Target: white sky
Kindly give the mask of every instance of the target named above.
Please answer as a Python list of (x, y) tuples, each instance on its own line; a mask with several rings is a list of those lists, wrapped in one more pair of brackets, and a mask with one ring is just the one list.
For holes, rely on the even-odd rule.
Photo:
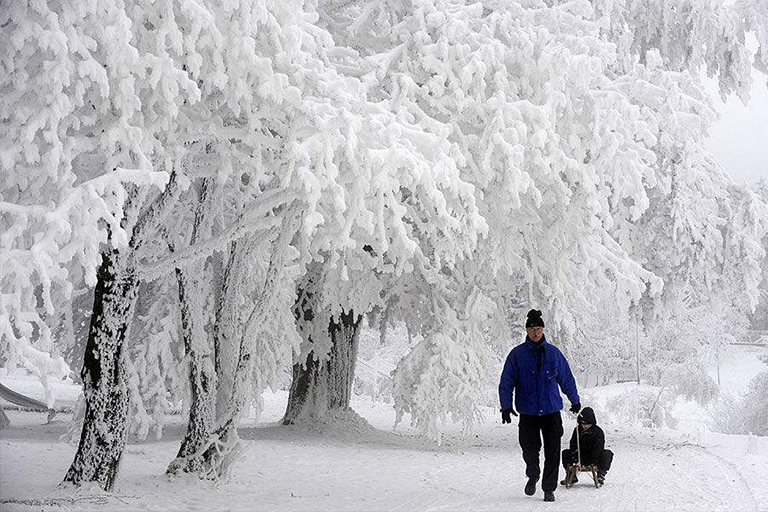
[[(753, 70), (753, 83), (750, 103), (746, 106), (737, 98), (731, 97), (724, 105), (717, 94), (715, 102), (721, 114), (721, 119), (713, 126), (708, 143), (709, 148), (735, 181), (755, 183), (762, 177), (768, 178), (768, 88), (766, 84), (767, 76)], [(716, 94), (716, 86), (713, 80), (710, 85), (712, 94)]]

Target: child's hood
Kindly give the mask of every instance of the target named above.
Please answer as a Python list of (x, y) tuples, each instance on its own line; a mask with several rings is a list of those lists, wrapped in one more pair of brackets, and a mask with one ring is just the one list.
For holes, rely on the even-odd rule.
[(581, 411), (577, 419), (578, 423), (587, 423), (595, 425), (597, 424), (595, 415), (593, 409), (590, 407), (584, 407)]

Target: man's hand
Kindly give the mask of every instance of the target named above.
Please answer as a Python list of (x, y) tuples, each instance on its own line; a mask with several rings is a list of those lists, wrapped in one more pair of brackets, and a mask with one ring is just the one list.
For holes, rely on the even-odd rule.
[(575, 403), (577, 404), (572, 404), (569, 410), (571, 412), (575, 414), (577, 414), (581, 409), (581, 404), (579, 403)]
[(511, 423), (511, 415), (517, 416), (518, 415), (516, 411), (512, 408), (508, 408), (510, 409), (505, 409), (501, 411), (502, 417), (502, 423), (506, 424), (507, 423)]

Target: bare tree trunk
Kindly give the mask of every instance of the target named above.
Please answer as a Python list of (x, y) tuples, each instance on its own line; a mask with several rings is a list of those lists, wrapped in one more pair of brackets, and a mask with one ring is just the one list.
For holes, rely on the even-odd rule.
[(99, 270), (89, 334), (81, 373), (86, 401), (83, 428), (77, 452), (63, 481), (79, 485), (86, 482), (96, 482), (106, 491), (113, 489), (126, 439), (128, 396), (125, 380), (125, 369), (122, 361), (123, 345), (132, 315), (138, 288), (135, 277), (129, 269), (122, 269), (119, 261), (121, 256), (118, 250), (112, 250), (102, 254), (102, 263)]
[[(339, 322), (331, 318), (327, 331), (332, 343), (332, 348), (327, 359), (318, 360), (314, 353), (310, 353), (305, 361), (293, 365), (293, 378), (289, 394), (287, 409), (283, 420), (283, 424), (292, 424), (304, 420), (321, 418), (329, 412), (336, 410), (345, 410), (349, 408), (358, 350), (358, 336), (361, 316), (351, 311), (340, 315)], [(311, 312), (305, 311), (304, 318), (312, 322)]]

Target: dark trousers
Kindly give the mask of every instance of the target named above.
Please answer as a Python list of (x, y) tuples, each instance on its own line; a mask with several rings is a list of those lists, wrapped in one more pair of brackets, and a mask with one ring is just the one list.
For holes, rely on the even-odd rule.
[[(598, 473), (603, 474), (607, 473), (610, 469), (613, 458), (613, 452), (609, 450), (605, 449), (597, 456), (597, 461), (582, 461), (582, 465), (596, 464), (598, 469)], [(562, 451), (563, 468), (567, 468), (572, 462), (572, 452), (569, 448)]]
[(519, 442), (522, 449), (523, 457), (526, 464), (526, 476), (530, 479), (538, 480), (540, 475), (539, 457), (543, 438), (544, 454), (544, 468), (542, 482), (542, 491), (553, 491), (557, 488), (558, 480), (561, 441), (563, 430), (561, 415), (559, 411), (552, 414), (540, 416), (520, 414), (519, 427)]

